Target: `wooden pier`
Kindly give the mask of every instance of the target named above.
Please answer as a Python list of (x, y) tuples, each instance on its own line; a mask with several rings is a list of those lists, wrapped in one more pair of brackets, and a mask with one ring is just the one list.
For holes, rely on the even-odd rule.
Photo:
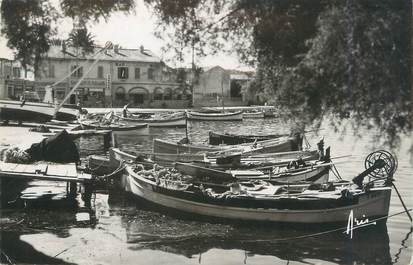
[(75, 163), (64, 164), (60, 164), (44, 162), (40, 163), (32, 164), (21, 164), (0, 162), (0, 178), (6, 177), (13, 178), (22, 178), (28, 180), (46, 180), (55, 181), (72, 182), (81, 183), (90, 182), (93, 180), (91, 175), (82, 172), (78, 173)]
[[(93, 189), (94, 179), (91, 174), (89, 174), (82, 172), (78, 172), (77, 167), (75, 163), (63, 164), (59, 164), (48, 162), (44, 162), (32, 164), (21, 164), (0, 162), (0, 179), (6, 178), (8, 179), (25, 180), (29, 181), (36, 180), (57, 181), (66, 183), (66, 191), (69, 198), (74, 198), (77, 196), (78, 184), (82, 185), (82, 198), (86, 205), (90, 205), (91, 196)], [(43, 196), (43, 194), (31, 194), (30, 198), (34, 198)]]

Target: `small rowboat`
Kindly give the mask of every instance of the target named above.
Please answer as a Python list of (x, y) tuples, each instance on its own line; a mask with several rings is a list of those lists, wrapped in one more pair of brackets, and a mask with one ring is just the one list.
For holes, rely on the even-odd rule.
[(230, 113), (202, 113), (198, 112), (188, 111), (187, 114), (187, 118), (190, 120), (211, 121), (239, 121), (243, 119), (243, 113), (242, 111)]
[[(229, 189), (224, 187), (217, 188), (192, 181), (190, 177), (183, 175), (167, 173), (167, 177), (155, 169), (151, 171), (141, 170), (139, 166), (135, 167), (128, 165), (122, 180), (124, 189), (143, 200), (170, 210), (214, 218), (238, 221), (253, 221), (314, 224), (348, 223), (349, 221), (371, 219), (383, 217), (384, 223), (389, 210), (391, 191), (388, 181), (370, 182), (369, 186), (356, 186), (349, 182), (339, 182), (328, 185), (273, 185), (267, 182), (253, 183), (232, 183)], [(364, 176), (374, 171), (381, 162), (369, 168), (357, 177)]]
[(82, 129), (87, 130), (87, 129), (102, 130), (110, 130), (116, 134), (127, 134), (136, 133), (142, 135), (147, 135), (149, 134), (148, 123), (130, 125), (123, 123), (111, 121), (109, 124), (100, 122), (96, 120), (79, 120), (80, 126), (81, 125)]
[(243, 135), (227, 133), (218, 133), (210, 131), (209, 134), (209, 144), (212, 145), (218, 145), (222, 144), (233, 145), (245, 143), (251, 143), (257, 141), (269, 140), (272, 139), (281, 137), (286, 135), (271, 134), (267, 135)]
[(292, 151), (296, 151), (301, 149), (300, 143), (301, 143), (300, 139), (292, 137), (281, 137), (275, 139), (267, 140), (252, 144), (243, 144), (227, 146), (212, 146), (196, 144), (180, 144), (166, 140), (156, 139), (153, 140), (153, 152), (158, 153), (177, 154), (184, 153), (188, 154), (193, 153), (221, 152), (225, 151), (232, 152), (242, 152), (243, 154), (268, 153), (283, 152)]
[(244, 112), (243, 114), (243, 118), (246, 119), (257, 119), (264, 118), (265, 116), (265, 115), (264, 111), (257, 111), (253, 112)]
[(159, 117), (141, 118), (137, 115), (132, 114), (128, 117), (121, 117), (120, 115), (116, 115), (119, 119), (120, 120), (130, 123), (148, 123), (150, 128), (151, 127), (185, 127), (186, 125), (186, 118), (184, 114), (180, 115), (167, 116)]

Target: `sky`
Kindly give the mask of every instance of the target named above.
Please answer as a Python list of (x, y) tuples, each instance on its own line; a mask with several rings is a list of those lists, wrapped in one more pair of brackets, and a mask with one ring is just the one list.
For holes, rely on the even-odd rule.
[[(156, 17), (152, 15), (148, 8), (144, 5), (142, 0), (138, 0), (135, 11), (128, 14), (119, 12), (112, 14), (107, 23), (103, 20), (98, 23), (91, 23), (89, 29), (94, 36), (97, 43), (103, 45), (106, 41), (110, 41), (114, 44), (118, 44), (123, 48), (138, 48), (142, 45), (147, 49), (152, 51), (166, 61), (168, 65), (173, 67), (180, 66), (172, 61), (168, 61), (171, 59), (169, 54), (162, 54), (161, 48), (165, 45), (164, 41), (159, 39), (154, 36)], [(240, 63), (235, 55), (229, 55), (221, 53), (213, 56), (208, 56), (204, 58), (196, 58), (197, 64), (206, 67), (218, 65), (227, 69), (250, 70), (250, 68)], [(69, 18), (59, 23), (59, 37), (66, 38), (72, 27), (72, 22)], [(6, 40), (4, 36), (0, 36), (0, 57), (13, 58), (13, 52), (6, 47)], [(183, 66), (190, 66), (190, 58), (186, 58), (186, 64)], [(59, 0), (53, 0), (56, 4)]]

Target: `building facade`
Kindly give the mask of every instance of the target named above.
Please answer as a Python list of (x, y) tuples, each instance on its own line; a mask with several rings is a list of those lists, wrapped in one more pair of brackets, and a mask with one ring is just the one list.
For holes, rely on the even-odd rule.
[(4, 58), (0, 58), (0, 98), (5, 99), (7, 98), (12, 99), (18, 99), (22, 96), (24, 91), (34, 91), (34, 84), (33, 80), (34, 76), (32, 71), (26, 71), (22, 68), (21, 64), (17, 61)]
[(232, 70), (225, 69), (219, 66), (216, 66), (211, 68), (205, 68), (199, 75), (198, 79), (194, 82), (193, 97), (193, 104), (195, 107), (212, 106), (239, 106), (251, 104), (251, 96), (246, 91), (249, 83), (253, 78), (252, 73), (248, 73)]
[[(180, 108), (189, 106), (192, 100), (191, 93), (176, 81), (176, 76), (171, 68), (167, 67), (160, 58), (142, 46), (137, 49), (123, 49), (116, 46), (104, 52), (98, 53), (99, 48), (95, 48), (94, 54), (84, 54), (78, 49), (62, 46), (51, 46), (49, 51), (42, 61), (36, 76), (36, 89), (41, 98), (45, 96), (45, 86), (53, 86), (54, 96), (57, 101), (62, 101), (73, 87), (78, 86), (66, 103), (79, 104), (84, 107), (119, 107), (127, 104), (131, 107), (153, 107)], [(96, 58), (100, 60), (96, 63)]]

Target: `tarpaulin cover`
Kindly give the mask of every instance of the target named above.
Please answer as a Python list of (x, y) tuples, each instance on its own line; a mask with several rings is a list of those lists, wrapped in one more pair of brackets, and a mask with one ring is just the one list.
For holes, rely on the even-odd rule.
[(80, 158), (79, 152), (74, 142), (65, 129), (55, 135), (44, 139), (39, 143), (32, 144), (30, 148), (25, 151), (31, 156), (32, 161), (46, 161), (62, 163), (78, 162)]

